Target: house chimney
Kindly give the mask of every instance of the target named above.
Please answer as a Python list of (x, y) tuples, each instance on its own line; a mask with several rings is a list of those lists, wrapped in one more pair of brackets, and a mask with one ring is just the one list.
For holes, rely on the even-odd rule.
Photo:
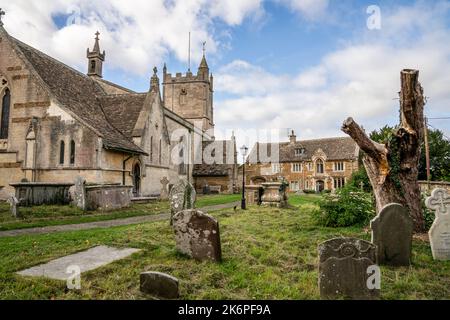
[(295, 144), (296, 142), (296, 136), (294, 130), (292, 130), (290, 137), (289, 135), (290, 142), (291, 144)]

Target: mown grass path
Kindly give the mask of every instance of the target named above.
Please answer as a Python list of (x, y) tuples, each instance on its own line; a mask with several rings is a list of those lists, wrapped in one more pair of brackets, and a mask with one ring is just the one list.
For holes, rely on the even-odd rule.
[[(87, 223), (65, 225), (41, 227), (37, 228), (19, 229), (16, 230), (0, 231), (0, 238), (7, 237), (12, 237), (26, 235), (36, 235), (60, 232), (75, 231), (122, 226), (124, 226), (151, 222), (168, 220), (170, 217), (170, 213), (165, 213), (163, 214), (144, 216), (140, 216), (121, 219), (91, 222)], [(198, 209), (205, 212), (214, 211), (230, 208), (239, 205), (239, 202), (222, 204), (200, 208)]]

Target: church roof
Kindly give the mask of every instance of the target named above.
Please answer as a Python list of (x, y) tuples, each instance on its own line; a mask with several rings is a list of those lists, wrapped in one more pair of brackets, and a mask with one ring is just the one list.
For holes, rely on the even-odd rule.
[(100, 101), (106, 114), (108, 119), (112, 124), (129, 138), (133, 138), (133, 131), (143, 107), (147, 94), (145, 93), (138, 93), (134, 94), (122, 94), (105, 96), (100, 98)]
[[(359, 148), (352, 138), (344, 137), (338, 137), (336, 138), (330, 138), (309, 140), (297, 141), (294, 143), (287, 142), (279, 143), (259, 143), (254, 146), (248, 158), (250, 162), (255, 162), (257, 158), (258, 150), (264, 150), (260, 154), (266, 154), (266, 152), (263, 148), (277, 150), (273, 148), (279, 148), (279, 163), (288, 162), (311, 161), (313, 156), (319, 149), (323, 151), (327, 158), (327, 160), (355, 160), (358, 158)], [(300, 156), (296, 155), (296, 149), (304, 149), (304, 153)], [(270, 156), (270, 151), (268, 151)]]
[(109, 122), (107, 118), (100, 102), (101, 98), (105, 97), (106, 93), (96, 81), (20, 41), (10, 36), (10, 38), (33, 68), (37, 73), (49, 90), (51, 95), (67, 110), (102, 137), (104, 146), (107, 149), (134, 153), (145, 154), (145, 152), (137, 146)]

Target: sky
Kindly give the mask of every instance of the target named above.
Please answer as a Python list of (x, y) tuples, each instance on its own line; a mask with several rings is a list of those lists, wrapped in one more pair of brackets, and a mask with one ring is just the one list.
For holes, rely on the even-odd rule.
[[(150, 79), (154, 65), (161, 71), (165, 61), (170, 73), (186, 72), (188, 68), (188, 35), (191, 31), (192, 70), (196, 70), (202, 56), (202, 43), (206, 40), (206, 55), (211, 71), (214, 75), (216, 136), (220, 138), (228, 137), (234, 130), (238, 138), (238, 144), (252, 145), (256, 140), (265, 141), (269, 139), (264, 131), (278, 132), (278, 138), (271, 136), (272, 141), (286, 141), (289, 130), (295, 130), (298, 139), (311, 139), (346, 135), (340, 129), (344, 120), (350, 115), (368, 131), (398, 124), (400, 71), (405, 68), (419, 69), (421, 82), (427, 98), (426, 115), (430, 118), (450, 117), (450, 1), (426, 0), (416, 1), (314, 0), (97, 0), (43, 0), (39, 1), (21, 0), (10, 1), (0, 0), (0, 7), (5, 10), (4, 27), (10, 34), (83, 72), (87, 70), (86, 49), (94, 45), (94, 33), (98, 30), (101, 34), (101, 49), (106, 51), (104, 78), (139, 92), (148, 91)], [(450, 135), (450, 120), (430, 120), (430, 124)]]

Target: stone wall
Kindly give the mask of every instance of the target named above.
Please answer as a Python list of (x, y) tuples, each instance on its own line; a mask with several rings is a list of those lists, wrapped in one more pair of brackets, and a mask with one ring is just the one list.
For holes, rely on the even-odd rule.
[(433, 190), (438, 188), (442, 189), (446, 189), (450, 194), (450, 182), (439, 181), (441, 182), (432, 181), (428, 183), (427, 181), (419, 181), (419, 184), (422, 192), (427, 193), (431, 192)]
[(194, 186), (197, 192), (197, 193), (201, 194), (203, 193), (203, 189), (206, 184), (211, 187), (215, 187), (220, 186), (221, 190), (221, 193), (230, 194), (234, 193), (233, 192), (233, 177), (231, 176), (221, 176), (213, 177), (215, 176), (212, 176), (208, 177), (195, 177), (194, 180)]

